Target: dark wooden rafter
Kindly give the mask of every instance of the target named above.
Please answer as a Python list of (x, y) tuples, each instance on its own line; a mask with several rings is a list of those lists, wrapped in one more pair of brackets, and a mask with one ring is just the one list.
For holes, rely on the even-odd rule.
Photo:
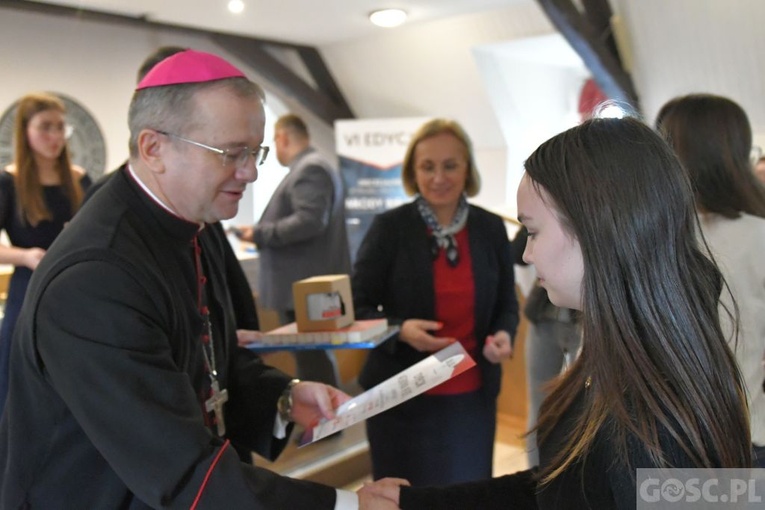
[[(292, 98), (328, 125), (333, 126), (335, 120), (355, 117), (320, 54), (315, 48), (283, 42), (228, 34), (170, 24), (155, 22), (144, 16), (134, 17), (44, 3), (19, 0), (0, 0), (0, 8), (10, 8), (21, 10), (84, 20), (162, 30), (206, 37), (251, 67), (265, 79), (272, 83), (286, 95)], [(315, 82), (317, 87), (313, 86), (267, 51), (268, 45), (296, 51)]]
[[(323, 60), (317, 51), (309, 47), (301, 47), (273, 42), (269, 43), (245, 37), (216, 33), (209, 36), (219, 46), (249, 65), (288, 95), (293, 97), (318, 117), (332, 126), (335, 120), (354, 117), (348, 105)], [(295, 49), (301, 57), (316, 84), (318, 89), (309, 84), (291, 69), (283, 64), (265, 48), (269, 45)], [(316, 56), (308, 63), (303, 57), (306, 51)]]
[(328, 97), (342, 110), (346, 111), (349, 118), (354, 116), (342, 93), (325, 63), (318, 50), (314, 47), (304, 47), (297, 49), (303, 63), (309, 71), (320, 90)]
[(627, 103), (639, 111), (639, 101), (631, 76), (623, 67), (617, 51), (615, 41), (609, 25), (612, 13), (608, 0), (581, 0), (584, 12), (580, 12), (571, 0), (537, 0), (552, 22), (582, 59), (592, 74), (595, 81), (609, 98)]
[(602, 44), (606, 45), (608, 50), (616, 57), (622, 67), (622, 63), (611, 26), (611, 19), (613, 14), (608, 0), (581, 0), (584, 9), (584, 13), (591, 26), (596, 37)]

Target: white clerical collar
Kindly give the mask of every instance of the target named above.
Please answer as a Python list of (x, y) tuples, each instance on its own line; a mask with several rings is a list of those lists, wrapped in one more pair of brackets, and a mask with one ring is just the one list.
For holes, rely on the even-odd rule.
[[(171, 214), (185, 221), (189, 221), (182, 217), (168, 205), (166, 204), (157, 196), (151, 191), (135, 172), (129, 162), (127, 165), (127, 169), (131, 176), (138, 184), (145, 193), (154, 201), (160, 206)], [(200, 223), (200, 230), (204, 227), (204, 223)]]

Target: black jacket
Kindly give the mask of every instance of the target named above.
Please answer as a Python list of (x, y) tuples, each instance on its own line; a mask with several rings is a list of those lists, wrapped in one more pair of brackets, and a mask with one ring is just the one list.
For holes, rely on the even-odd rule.
[[(409, 203), (375, 217), (358, 251), (352, 282), (355, 316), (360, 319), (386, 317), (391, 324), (400, 324), (411, 318), (435, 320), (433, 261), (427, 227), (414, 203)], [(511, 249), (505, 227), (500, 217), (474, 205), (470, 205), (467, 224), (475, 285), (475, 337), (481, 349), (487, 335), (503, 329), (513, 338), (518, 324), (518, 304), (516, 299)], [(425, 358), (428, 354), (418, 352), (395, 336), (371, 352), (359, 378), (360, 384), (367, 389)], [(480, 356), (476, 361), (482, 371), (484, 391), (494, 398), (499, 392), (501, 380), (501, 367)]]
[[(188, 508), (200, 493), (199, 508), (332, 509), (336, 492), (331, 488), (281, 477), (270, 471), (242, 464), (233, 448), (229, 447), (206, 426), (203, 406), (208, 382), (201, 339), (203, 324), (197, 300), (197, 278), (191, 242), (200, 228), (166, 212), (139, 188), (132, 178), (121, 171), (83, 207), (51, 247), (33, 275), (16, 330), (8, 404), (0, 428), (0, 509)], [(208, 302), (211, 312), (216, 364), (221, 388), (227, 388), (230, 399), (225, 408), (226, 438), (272, 458), (286, 443), (273, 438), (276, 401), (291, 377), (266, 365), (252, 351), (237, 347), (234, 316), (225, 280), (224, 254), (211, 242), (201, 251)]]

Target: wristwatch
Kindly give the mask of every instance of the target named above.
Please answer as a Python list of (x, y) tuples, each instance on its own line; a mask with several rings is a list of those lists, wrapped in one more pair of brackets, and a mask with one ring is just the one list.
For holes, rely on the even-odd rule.
[(293, 421), (291, 416), (293, 404), (292, 394), (292, 390), (297, 384), (301, 382), (300, 379), (292, 379), (285, 388), (282, 393), (277, 402), (277, 409), (280, 417), (283, 421), (288, 422)]

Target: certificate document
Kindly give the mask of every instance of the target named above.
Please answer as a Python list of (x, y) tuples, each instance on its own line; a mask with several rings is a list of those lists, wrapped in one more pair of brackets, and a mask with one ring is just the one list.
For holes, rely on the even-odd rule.
[(303, 446), (323, 438), (389, 409), (446, 381), (475, 366), (475, 362), (467, 353), (459, 342), (455, 342), (405, 370), (346, 402), (336, 409), (336, 417), (331, 420), (323, 420), (311, 429), (306, 429), (298, 445)]

